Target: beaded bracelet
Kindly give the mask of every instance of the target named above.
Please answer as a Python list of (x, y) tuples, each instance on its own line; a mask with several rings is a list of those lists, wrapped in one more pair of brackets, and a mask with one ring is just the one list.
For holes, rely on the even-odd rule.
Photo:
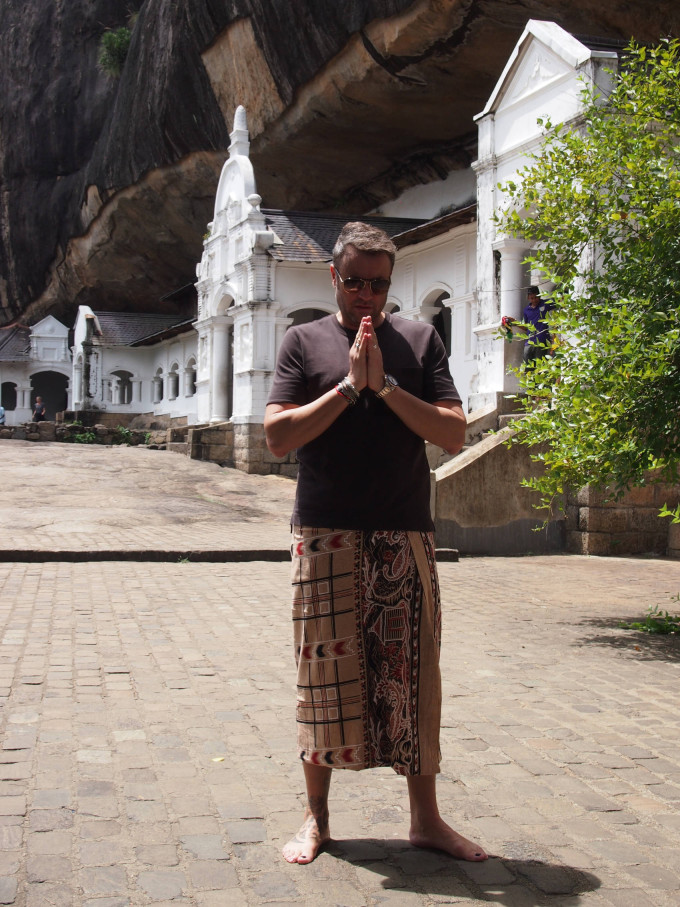
[(359, 398), (359, 393), (351, 383), (347, 377), (336, 385), (335, 389), (337, 393), (345, 398), (349, 402), (350, 406), (355, 405)]

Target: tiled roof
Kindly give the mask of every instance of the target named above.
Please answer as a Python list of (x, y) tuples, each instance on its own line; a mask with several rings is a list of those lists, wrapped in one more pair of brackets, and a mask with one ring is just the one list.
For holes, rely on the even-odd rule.
[(470, 204), (440, 217), (428, 221), (394, 236), (395, 244), (399, 249), (422, 242), (435, 236), (443, 234), (456, 227), (476, 221), (477, 211), (477, 204)]
[(574, 34), (573, 37), (592, 51), (596, 52), (600, 51), (615, 52), (620, 56), (625, 47), (630, 43), (626, 40), (615, 38), (610, 38), (595, 36)]
[(268, 249), (269, 254), (278, 261), (324, 262), (331, 260), (333, 246), (344, 224), (355, 218), (379, 227), (392, 236), (412, 229), (424, 223), (421, 219), (368, 216), (359, 217), (340, 214), (324, 214), (266, 209), (262, 209), (268, 227), (275, 232), (281, 244), (276, 243)]
[(123, 346), (130, 345), (152, 335), (160, 333), (186, 320), (186, 317), (173, 314), (122, 313), (102, 312), (95, 312), (98, 321), (102, 332), (99, 342), (108, 346)]
[(30, 328), (20, 325), (15, 325), (4, 328), (0, 328), (0, 361), (23, 361), (30, 359)]

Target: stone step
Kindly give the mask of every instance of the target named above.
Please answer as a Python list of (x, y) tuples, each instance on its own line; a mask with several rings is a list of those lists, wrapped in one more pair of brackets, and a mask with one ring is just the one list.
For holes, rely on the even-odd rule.
[(498, 424), (499, 430), (512, 425), (515, 422), (524, 418), (525, 413), (508, 413), (499, 415), (498, 420)]
[(167, 442), (165, 446), (165, 450), (188, 456), (189, 452), (189, 446), (188, 442)]

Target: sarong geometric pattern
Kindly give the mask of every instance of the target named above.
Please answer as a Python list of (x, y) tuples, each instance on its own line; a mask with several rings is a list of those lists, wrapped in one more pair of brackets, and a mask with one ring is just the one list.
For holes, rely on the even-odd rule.
[(387, 765), (402, 775), (429, 774), (439, 772), (439, 734), (441, 707), (439, 652), (441, 633), (440, 603), (432, 534), (422, 532), (337, 530), (321, 528), (294, 527), (292, 551), (293, 616), (296, 661), (298, 669), (297, 725), (299, 753), (304, 762), (354, 770)]

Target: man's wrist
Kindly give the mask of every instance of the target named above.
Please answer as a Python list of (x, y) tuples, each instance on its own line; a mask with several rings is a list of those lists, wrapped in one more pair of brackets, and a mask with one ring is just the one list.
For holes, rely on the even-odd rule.
[(359, 392), (354, 385), (350, 382), (349, 377), (346, 377), (336, 385), (335, 389), (338, 394), (346, 399), (351, 407), (358, 401), (360, 395)]
[(383, 399), (396, 390), (399, 385), (396, 379), (392, 376), (385, 373), (383, 386), (379, 390), (375, 392), (375, 396), (379, 399)]

